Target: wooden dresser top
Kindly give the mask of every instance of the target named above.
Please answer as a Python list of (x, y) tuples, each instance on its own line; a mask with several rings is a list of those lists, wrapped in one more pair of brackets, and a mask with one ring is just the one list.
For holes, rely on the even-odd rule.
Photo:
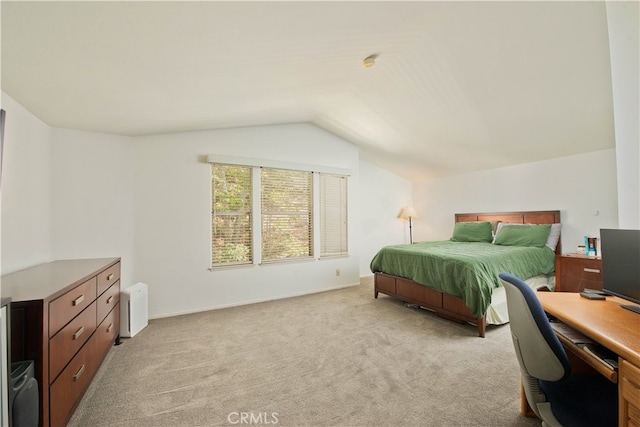
[(120, 258), (98, 258), (96, 259), (81, 259), (59, 260), (37, 265), (32, 267), (2, 276), (0, 282), (2, 297), (10, 297), (12, 302), (40, 300), (50, 300), (55, 298), (120, 261)]

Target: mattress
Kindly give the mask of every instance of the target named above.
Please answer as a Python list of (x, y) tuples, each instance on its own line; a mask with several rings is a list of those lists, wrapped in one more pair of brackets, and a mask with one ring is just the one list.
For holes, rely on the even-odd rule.
[[(501, 286), (493, 289), (492, 296), (492, 300), (490, 305), (486, 312), (486, 318), (487, 324), (500, 325), (510, 322), (509, 321), (505, 289)], [(543, 275), (535, 276), (524, 281), (533, 289), (536, 290), (546, 288), (551, 291), (555, 291), (555, 277), (554, 273), (549, 275)]]

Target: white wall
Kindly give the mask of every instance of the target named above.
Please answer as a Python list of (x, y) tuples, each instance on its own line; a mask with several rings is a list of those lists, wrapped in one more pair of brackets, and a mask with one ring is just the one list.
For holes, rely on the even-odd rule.
[(52, 129), (52, 151), (51, 155), (52, 183), (51, 199), (52, 259), (122, 257), (121, 286), (127, 286), (133, 282), (134, 198), (135, 146), (132, 138), (114, 135), (59, 129)]
[[(357, 147), (312, 125), (297, 124), (174, 134), (136, 138), (137, 149), (135, 201), (135, 264), (136, 280), (145, 282), (150, 286), (149, 309), (151, 318), (254, 302), (325, 290), (359, 283), (359, 243), (357, 195), (359, 188)], [(349, 180), (349, 257), (291, 264), (248, 267), (210, 271), (211, 237), (211, 170), (204, 158), (207, 154), (248, 157), (350, 169), (353, 173)], [(336, 268), (341, 269), (341, 275), (336, 278)]]
[(577, 245), (582, 243), (584, 235), (599, 235), (599, 228), (616, 227), (618, 223), (615, 150), (604, 150), (589, 153), (445, 178), (414, 184), (414, 203), (420, 215), (414, 229), (419, 240), (437, 240), (450, 238), (453, 229), (455, 213), (543, 210), (561, 210), (563, 252), (575, 252)]
[(2, 275), (55, 259), (77, 258), (118, 257), (123, 258), (122, 284), (127, 285), (132, 282), (133, 248), (133, 200), (135, 161), (135, 147), (130, 138), (94, 133), (51, 128), (39, 120), (3, 92), (2, 107), (7, 113), (2, 179)]
[[(361, 233), (360, 266), (360, 275), (364, 277), (372, 275), (369, 267), (372, 259), (379, 249), (387, 245), (409, 243), (409, 230), (407, 221), (398, 218), (400, 211), (403, 207), (412, 205), (412, 186), (411, 182), (361, 159), (360, 164), (360, 203), (359, 210), (361, 214), (361, 220), (359, 226)], [(414, 223), (414, 241), (416, 235)], [(418, 209), (418, 215), (422, 215)]]
[(51, 195), (51, 167), (50, 160), (51, 146), (50, 139), (51, 129), (8, 96), (2, 92), (2, 107), (6, 112), (6, 118), (1, 186), (2, 208), (1, 217), (2, 233), (1, 270), (3, 274), (11, 272), (44, 262), (50, 261), (52, 252), (50, 199)]
[[(254, 302), (331, 289), (359, 283), (360, 213), (358, 204), (359, 184), (358, 148), (309, 124), (260, 127), (133, 138), (80, 131), (50, 128), (3, 93), (3, 106), (7, 111), (2, 196), (2, 274), (8, 273), (53, 259), (121, 256), (123, 260), (122, 286), (126, 287), (140, 280), (150, 285), (150, 317), (157, 317)], [(210, 166), (204, 162), (204, 156), (210, 153), (311, 164), (351, 170), (349, 182), (350, 257), (299, 263), (210, 271)]]
[(615, 115), (614, 119), (616, 139), (619, 219), (620, 228), (640, 229), (640, 127), (639, 123), (640, 111), (640, 91), (639, 87), (640, 61), (640, 4), (636, 2), (606, 1), (606, 7), (609, 35), (614, 109)]

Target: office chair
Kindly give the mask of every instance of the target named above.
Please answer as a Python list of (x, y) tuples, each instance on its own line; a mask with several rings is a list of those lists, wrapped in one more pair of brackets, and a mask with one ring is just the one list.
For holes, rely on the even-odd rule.
[(513, 344), (520, 367), (525, 394), (530, 407), (541, 420), (543, 426), (586, 427), (614, 427), (618, 425), (618, 405), (617, 384), (612, 383), (601, 375), (572, 375), (567, 354), (556, 336), (542, 307), (533, 290), (520, 279), (508, 273), (500, 273), (499, 277), (506, 291), (508, 311)]

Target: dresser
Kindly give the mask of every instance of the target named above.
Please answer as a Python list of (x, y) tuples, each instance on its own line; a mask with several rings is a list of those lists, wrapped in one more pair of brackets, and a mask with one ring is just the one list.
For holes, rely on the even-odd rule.
[(66, 425), (113, 343), (119, 343), (120, 301), (120, 258), (114, 258), (58, 260), (2, 276), (2, 295), (11, 298), (11, 361), (33, 360), (39, 388), (40, 406), (40, 425), (57, 427)]
[(556, 291), (571, 292), (580, 292), (586, 288), (600, 290), (603, 288), (602, 270), (602, 261), (600, 257), (591, 257), (581, 254), (571, 253), (556, 256)]

